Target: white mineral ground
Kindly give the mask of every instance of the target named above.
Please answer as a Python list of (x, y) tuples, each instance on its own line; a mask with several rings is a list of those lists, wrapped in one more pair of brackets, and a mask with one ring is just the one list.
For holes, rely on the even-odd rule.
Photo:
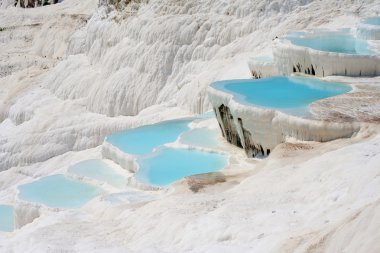
[[(346, 116), (360, 119), (372, 117), (355, 136), (326, 143), (292, 142), (279, 145), (266, 160), (247, 159), (241, 149), (230, 146), (231, 164), (223, 173), (225, 182), (201, 186), (196, 193), (189, 189), (191, 180), (178, 182), (168, 191), (149, 192), (125, 188), (123, 194), (97, 197), (79, 210), (57, 210), (21, 202), (17, 198), (17, 187), (43, 176), (66, 172), (70, 165), (86, 159), (101, 158), (101, 145), (106, 135), (118, 130), (206, 111), (211, 108), (206, 97), (206, 87), (214, 80), (251, 77), (246, 60), (259, 54), (270, 52), (272, 39), (291, 30), (320, 27), (355, 27), (362, 17), (379, 15), (380, 1), (322, 0), (240, 0), (234, 1), (210, 0), (198, 1), (150, 0), (116, 11), (104, 6), (97, 8), (98, 0), (66, 0), (60, 4), (32, 9), (9, 8), (0, 10), (0, 169), (0, 203), (16, 205), (19, 228), (11, 233), (0, 233), (0, 252), (380, 252), (380, 133), (378, 124), (378, 102), (371, 106), (359, 107), (369, 103), (365, 94), (348, 108), (358, 108)], [(379, 78), (350, 78), (349, 82), (358, 83), (368, 92), (369, 86), (378, 91)], [(335, 114), (347, 114), (347, 107), (334, 107), (333, 99), (321, 103), (333, 111), (323, 114), (327, 119)], [(369, 99), (379, 100), (372, 92)], [(111, 194), (115, 189), (104, 187)], [(214, 119), (209, 125), (217, 126)]]

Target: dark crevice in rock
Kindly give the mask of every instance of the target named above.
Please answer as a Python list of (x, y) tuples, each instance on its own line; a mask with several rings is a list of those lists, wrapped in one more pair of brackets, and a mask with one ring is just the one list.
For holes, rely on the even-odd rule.
[(312, 64), (311, 66), (311, 74), (315, 76), (315, 70)]
[(254, 70), (251, 71), (251, 72), (253, 79), (261, 79), (262, 77), (261, 73), (258, 72)]
[(259, 154), (265, 155), (263, 147), (260, 145), (255, 145), (252, 140), (251, 133), (243, 127), (243, 122), (241, 118), (238, 118), (238, 121), (240, 126), (243, 133), (244, 139), (244, 145), (245, 153), (246, 153), (248, 157), (254, 157), (258, 155)]
[[(259, 155), (265, 156), (270, 154), (270, 149), (266, 149), (266, 153), (263, 146), (259, 144), (255, 144), (252, 139), (252, 135), (248, 130), (244, 128), (243, 124), (243, 120), (240, 118), (237, 119), (239, 124), (238, 126), (235, 124), (234, 119), (231, 113), (229, 108), (223, 104), (218, 108), (219, 116), (221, 117), (217, 117), (219, 125), (222, 131), (223, 135), (228, 142), (234, 145), (244, 149), (248, 157), (255, 157)], [(241, 132), (243, 135), (243, 139), (241, 139), (236, 128), (240, 127)], [(215, 114), (217, 115), (217, 111), (214, 107)]]
[(14, 6), (17, 6), (18, 2), (20, 2), (20, 7), (23, 8), (32, 8), (37, 7), (44, 6), (52, 4), (56, 4), (59, 3), (59, 0), (15, 0), (14, 2)]
[(301, 72), (302, 68), (301, 64), (298, 63), (296, 66), (298, 70), (298, 72)]
[(222, 105), (218, 108), (221, 120), (220, 125), (225, 138), (226, 138), (228, 142), (242, 148), (243, 147), (239, 136), (237, 130), (233, 121), (233, 117), (231, 113), (229, 108), (223, 105)]

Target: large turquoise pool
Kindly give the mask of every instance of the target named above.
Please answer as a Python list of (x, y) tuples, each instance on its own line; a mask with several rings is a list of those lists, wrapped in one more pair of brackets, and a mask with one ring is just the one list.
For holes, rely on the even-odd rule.
[(22, 185), (18, 187), (19, 191), (19, 198), (23, 200), (43, 204), (50, 207), (57, 208), (78, 208), (82, 206), (87, 202), (101, 193), (101, 189), (89, 184), (84, 183), (80, 181), (69, 178), (59, 174), (42, 178), (31, 183)]
[(153, 154), (145, 157), (138, 160), (139, 165), (139, 169), (135, 177), (140, 181), (149, 184), (160, 186), (166, 186), (186, 176), (217, 171), (222, 169), (228, 164), (226, 157), (220, 154), (214, 153), (203, 152), (195, 150), (167, 148), (163, 148)]
[(8, 232), (12, 232), (14, 229), (14, 211), (12, 206), (6, 205), (0, 205), (0, 231)]
[(211, 87), (233, 94), (235, 99), (245, 104), (249, 104), (267, 108), (280, 109), (292, 109), (307, 110), (309, 104), (315, 101), (326, 98), (349, 92), (351, 90), (350, 86), (341, 83), (327, 82), (315, 78), (301, 77), (271, 77), (273, 78), (268, 78), (253, 80), (254, 79), (231, 80), (221, 81), (213, 83)]
[(316, 31), (314, 32), (296, 32), (288, 34), (285, 38), (291, 41), (292, 44), (304, 47), (306, 47), (321, 51), (351, 54), (360, 55), (374, 55), (375, 53), (369, 47), (367, 41), (355, 37), (348, 31)]
[(164, 144), (173, 142), (179, 137), (181, 133), (189, 129), (188, 124), (192, 121), (188, 119), (180, 120), (166, 121), (161, 123), (150, 125), (140, 127), (116, 133), (111, 135), (106, 138), (106, 141), (115, 146), (124, 152), (131, 154), (138, 155), (148, 154), (152, 152), (155, 148)]

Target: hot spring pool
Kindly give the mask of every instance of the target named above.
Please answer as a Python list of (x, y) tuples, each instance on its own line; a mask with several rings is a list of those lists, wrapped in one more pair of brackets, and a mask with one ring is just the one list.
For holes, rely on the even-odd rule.
[(144, 183), (160, 186), (166, 186), (186, 176), (217, 171), (223, 169), (227, 164), (227, 160), (225, 156), (220, 154), (214, 153), (203, 152), (195, 150), (168, 148), (163, 148), (152, 154), (152, 155), (139, 159), (138, 163), (140, 167), (135, 177), (140, 181)]
[(96, 159), (86, 160), (78, 163), (70, 167), (68, 171), (74, 174), (94, 179), (99, 181), (106, 182), (116, 187), (121, 188), (125, 186), (127, 182), (127, 178), (119, 173), (118, 173), (106, 163), (104, 161)]
[(220, 134), (219, 130), (215, 129), (203, 128), (196, 128), (182, 134), (180, 138), (181, 143), (193, 146), (197, 146), (207, 148), (217, 148), (218, 146), (218, 141), (217, 139), (219, 134)]
[(78, 208), (82, 206), (87, 202), (101, 193), (101, 189), (91, 185), (75, 180), (69, 178), (59, 174), (42, 178), (31, 183), (22, 185), (18, 187), (19, 191), (19, 198), (23, 200), (43, 204), (50, 207), (57, 208)]
[(292, 44), (304, 47), (306, 47), (321, 51), (330, 52), (351, 54), (358, 55), (373, 55), (376, 53), (369, 49), (369, 46), (366, 40), (360, 39), (353, 36), (350, 32), (346, 31), (315, 31), (313, 32), (296, 32), (288, 34), (285, 38), (289, 40)]
[(0, 231), (8, 232), (12, 232), (14, 229), (14, 211), (12, 206), (6, 205), (0, 205)]
[(173, 142), (179, 137), (181, 133), (189, 129), (188, 124), (192, 121), (188, 119), (180, 120), (167, 121), (159, 123), (153, 125), (149, 125), (127, 130), (110, 135), (106, 137), (106, 141), (115, 146), (124, 152), (135, 155), (141, 155), (150, 153), (157, 147), (167, 143)]
[(259, 79), (255, 80), (249, 79), (243, 80), (229, 80), (216, 82), (212, 84), (212, 87), (233, 94), (235, 99), (242, 103), (262, 107), (277, 109), (289, 112), (295, 112), (303, 114), (308, 111), (308, 105), (313, 102), (322, 99), (338, 95), (349, 92), (351, 90), (350, 86), (340, 83), (326, 82), (315, 78), (299, 77), (273, 77), (271, 78)]
[(374, 25), (376, 26), (380, 26), (380, 17), (370, 17), (372, 18), (368, 18), (363, 21), (364, 24)]

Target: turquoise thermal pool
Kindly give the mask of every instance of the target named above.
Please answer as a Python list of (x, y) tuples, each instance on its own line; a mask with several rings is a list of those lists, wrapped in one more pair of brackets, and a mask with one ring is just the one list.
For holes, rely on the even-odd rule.
[(57, 208), (78, 208), (82, 206), (87, 202), (101, 193), (101, 189), (86, 183), (71, 179), (61, 174), (45, 177), (31, 183), (19, 186), (19, 198), (23, 200), (43, 204), (50, 207)]
[(78, 163), (70, 167), (68, 171), (71, 173), (81, 176), (91, 178), (99, 181), (106, 182), (116, 187), (121, 188), (125, 186), (127, 182), (127, 178), (119, 173), (118, 173), (106, 163), (104, 161), (96, 159), (86, 160)]
[(349, 92), (352, 88), (345, 84), (322, 81), (314, 78), (300, 77), (273, 77), (271, 78), (267, 78), (254, 80), (250, 79), (218, 81), (212, 84), (212, 87), (233, 94), (236, 100), (245, 104), (281, 110), (289, 112), (296, 112), (305, 113), (308, 109), (308, 105), (315, 101)]
[(6, 205), (0, 205), (0, 231), (8, 232), (12, 232), (14, 229), (14, 210), (12, 206)]
[(375, 53), (371, 50), (369, 48), (367, 41), (355, 37), (347, 31), (316, 31), (314, 32), (296, 32), (288, 34), (285, 38), (291, 41), (292, 44), (304, 47), (306, 47), (321, 51), (330, 52), (350, 54), (359, 55), (374, 55)]
[(111, 135), (106, 138), (106, 141), (115, 146), (124, 152), (131, 154), (138, 155), (142, 155), (151, 153), (155, 148), (164, 144), (168, 143), (173, 142), (179, 137), (181, 133), (189, 129), (188, 124), (192, 121), (188, 119), (180, 120), (167, 121), (160, 123), (140, 127), (116, 133)]
[(203, 152), (195, 150), (168, 148), (163, 148), (152, 154), (138, 160), (140, 168), (136, 174), (136, 178), (141, 182), (159, 186), (166, 186), (186, 176), (197, 174), (213, 172), (223, 169), (227, 164), (227, 160), (225, 156), (220, 154), (214, 153)]
[(197, 146), (207, 148), (217, 148), (218, 146), (218, 142), (217, 138), (220, 133), (218, 129), (200, 128), (196, 128), (182, 134), (180, 138), (181, 143), (193, 146)]
[(363, 23), (366, 24), (380, 26), (380, 17), (371, 17), (373, 18), (369, 18), (365, 19)]

